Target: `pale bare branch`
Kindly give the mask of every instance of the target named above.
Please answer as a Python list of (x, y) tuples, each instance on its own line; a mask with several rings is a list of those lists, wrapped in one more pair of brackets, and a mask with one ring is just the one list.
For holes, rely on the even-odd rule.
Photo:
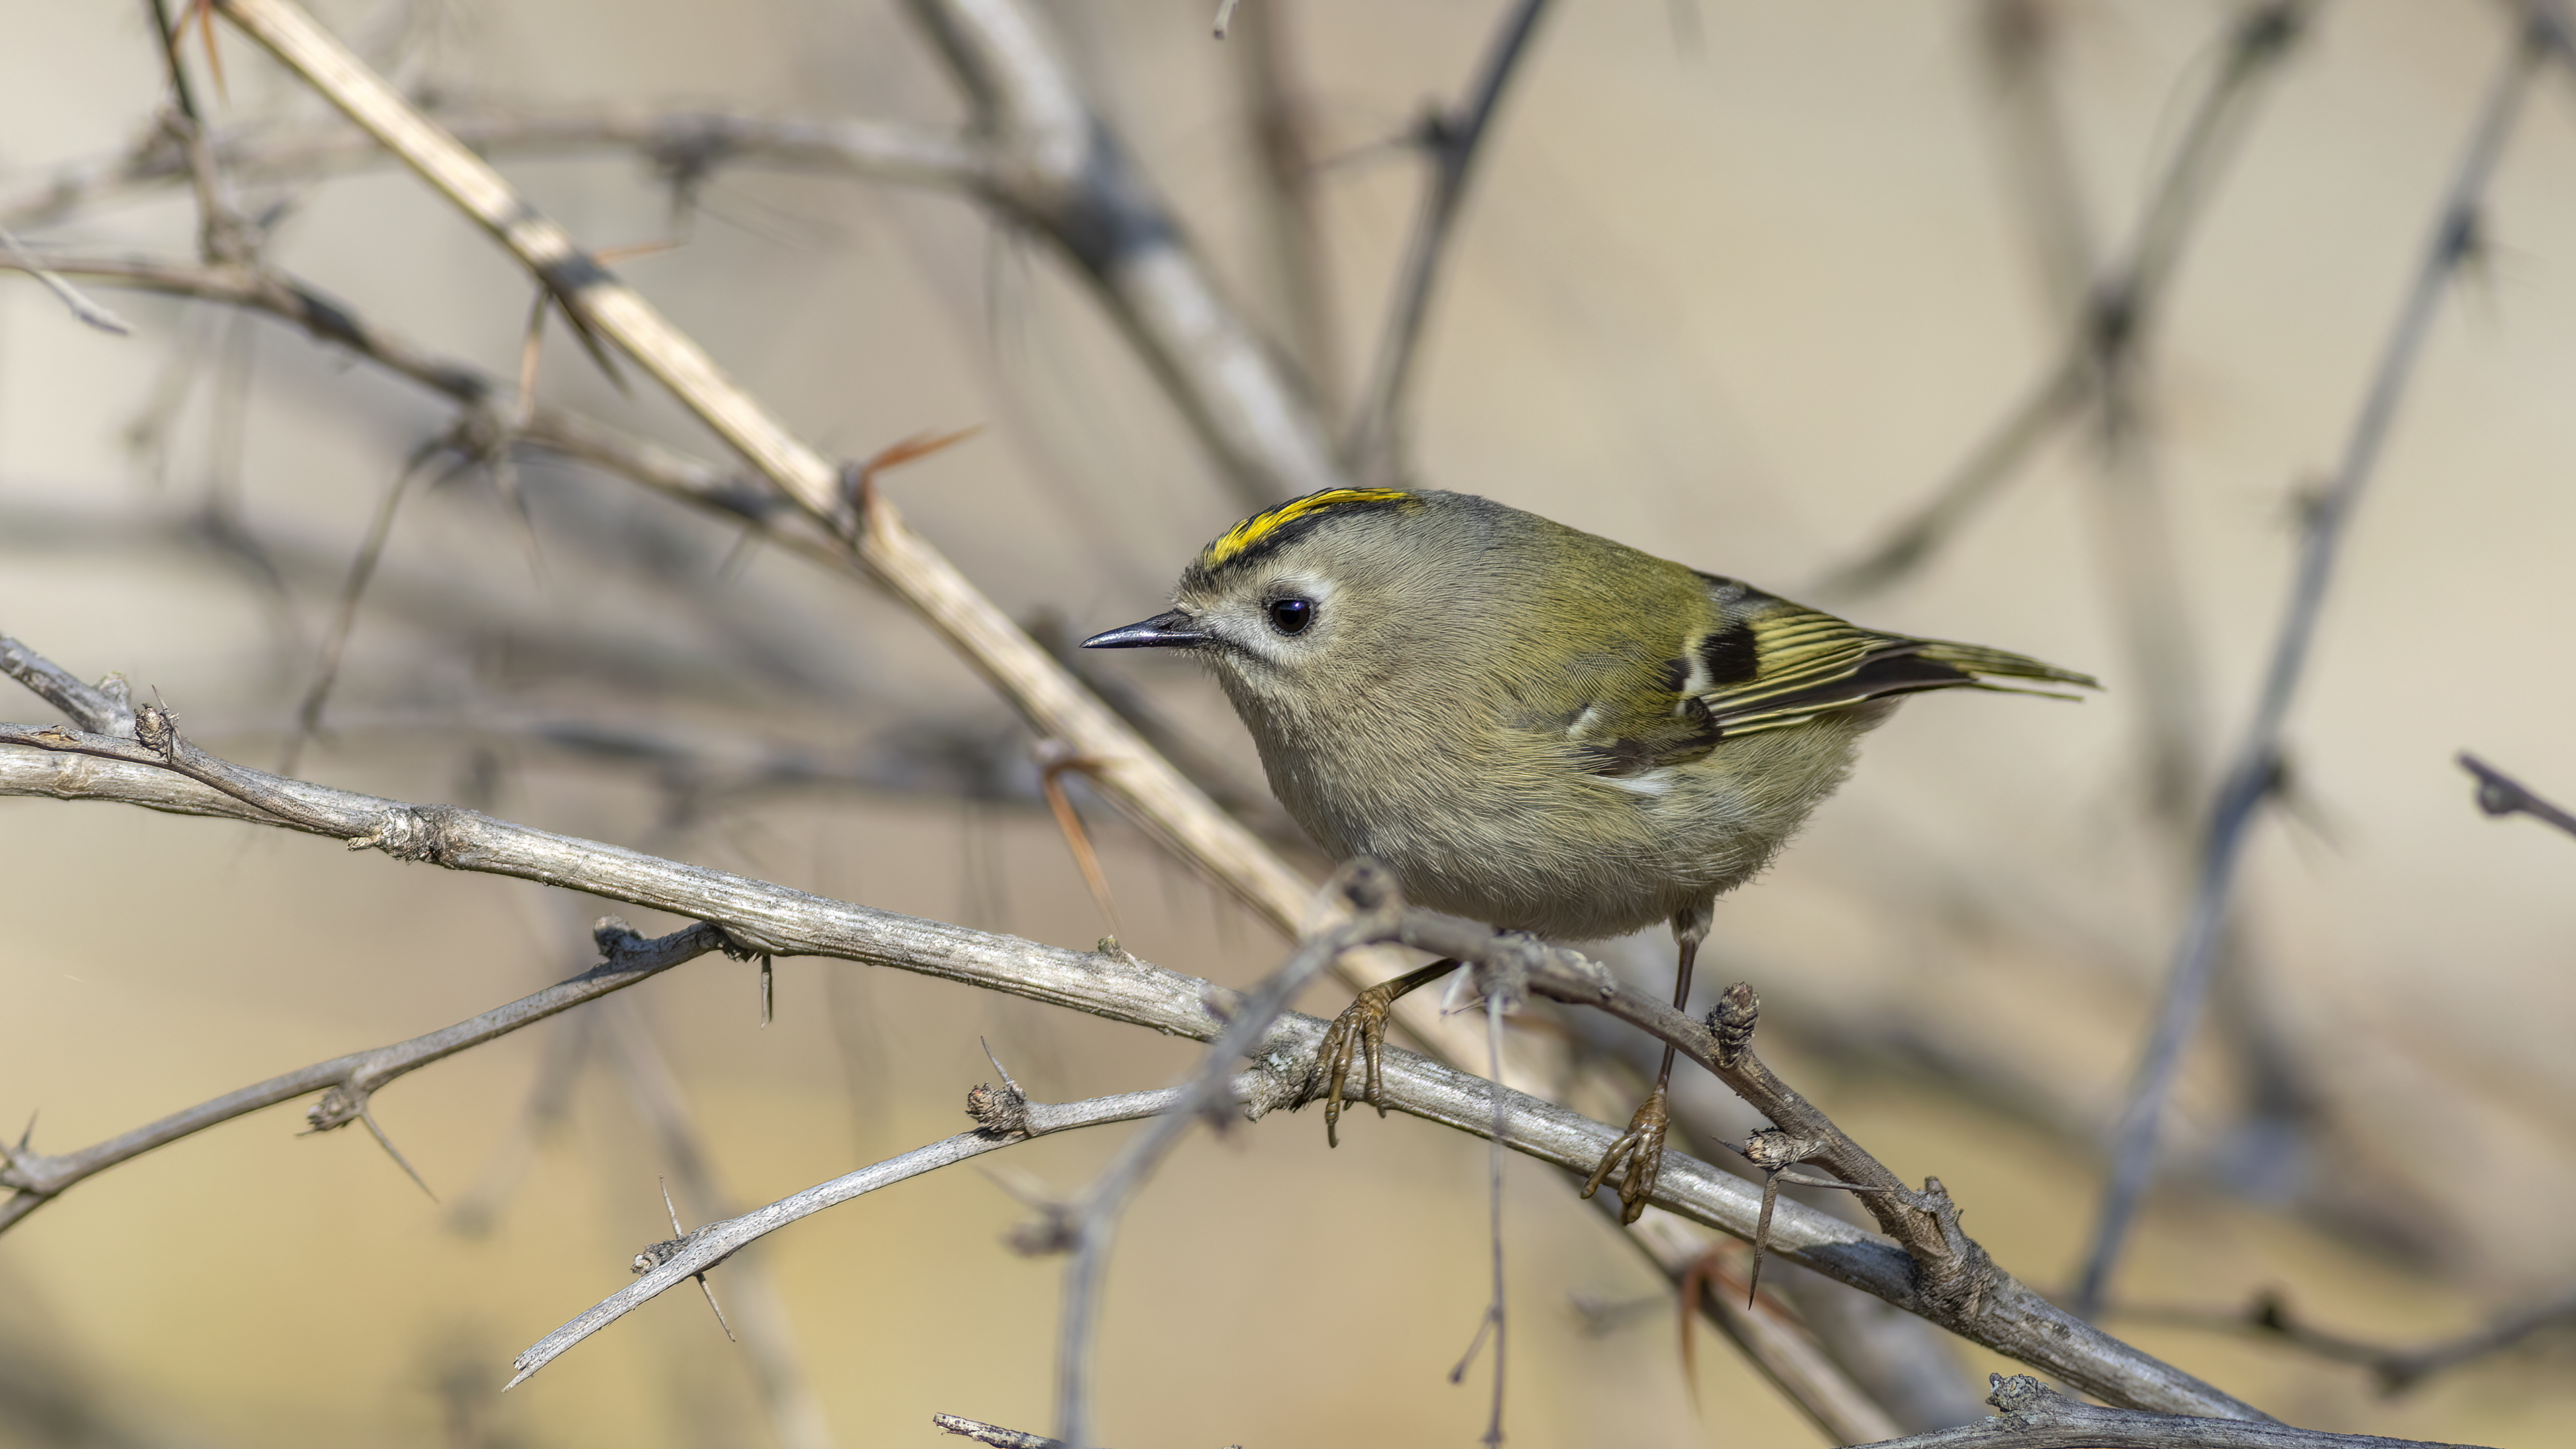
[(468, 1020), (410, 1040), (321, 1062), (226, 1094), (78, 1151), (52, 1155), (0, 1145), (0, 1184), (15, 1191), (0, 1207), (0, 1230), (4, 1230), (75, 1185), (107, 1169), (221, 1123), (317, 1091), (325, 1094), (306, 1114), (313, 1131), (325, 1131), (364, 1119), (372, 1095), (403, 1075), (631, 985), (727, 945), (722, 931), (702, 923), (648, 942), (612, 919), (595, 932), (603, 963), (565, 981)]
[(978, 133), (993, 150), (993, 181), (983, 194), (1007, 216), (1049, 240), (1086, 279), (1249, 506), (1347, 484), (1324, 423), (1271, 344), (1249, 325), (1196, 254), (1175, 214), (1082, 85), (1038, 14), (1016, 0), (910, 0), (910, 7), (978, 114)]
[[(1241, 996), (1113, 952), (1077, 953), (829, 900), (751, 879), (516, 825), (455, 807), (412, 805), (267, 775), (210, 757), (181, 739), (165, 710), (145, 706), (133, 741), (63, 730), (0, 725), (0, 763), (0, 794), (47, 793), (59, 798), (130, 799), (158, 808), (223, 813), (328, 835), (405, 859), (538, 881), (672, 912), (718, 926), (737, 949), (779, 955), (818, 955), (907, 969), (1204, 1041), (1217, 1037)], [(1822, 1144), (1812, 1156), (1843, 1181), (1890, 1188), (1866, 1198), (1895, 1243), (1794, 1203), (1781, 1203), (1766, 1236), (1769, 1250), (2108, 1398), (2145, 1407), (2240, 1416), (2255, 1412), (2227, 1395), (2072, 1318), (2003, 1272), (1959, 1230), (1957, 1209), (1935, 1181), (1912, 1192), (1750, 1053), (1751, 991), (1738, 987), (1713, 1032), (1575, 953), (1532, 946), (1453, 919), (1407, 912), (1400, 940), (1409, 947), (1484, 962), (1504, 948), (1521, 953), (1533, 992), (1604, 1011), (1676, 1047), (1802, 1139)], [(1481, 1136), (1495, 1127), (1493, 1084), (1390, 1048), (1381, 1076), (1385, 1106)], [(1577, 1173), (1588, 1172), (1619, 1136), (1613, 1129), (1535, 1097), (1508, 1091), (1504, 1119), (1511, 1148)], [(1758, 1230), (1762, 1195), (1733, 1175), (1669, 1154), (1653, 1201), (1687, 1218), (1750, 1240)], [(1310, 1067), (1327, 1024), (1296, 1015), (1277, 1022), (1253, 1056)], [(176, 772), (205, 788), (201, 793), (155, 788), (148, 776)], [(79, 759), (77, 769), (48, 768), (35, 752)]]
[(2533, 792), (2517, 780), (2463, 751), (2456, 761), (2479, 781), (2476, 797), (2480, 810), (2492, 817), (2525, 814), (2576, 836), (2576, 815)]
[(2195, 895), (2172, 956), (2164, 995), (2118, 1128), (2109, 1183), (2077, 1290), (2076, 1305), (2088, 1315), (2099, 1308), (2149, 1177), (2162, 1110), (2199, 1012), (2223, 930), (2248, 829), (2275, 788), (2288, 713), (2300, 687), (2347, 527), (2372, 476), (2450, 280), (2475, 250), (2480, 204), (2544, 52), (2539, 27), (2525, 19), (2514, 31), (2436, 209), (2423, 250), (2328, 485), (2310, 503), (2293, 587), (2274, 637), (2256, 708), (2206, 816)]
[(2273, 1422), (2250, 1422), (2102, 1407), (2062, 1396), (2032, 1376), (1993, 1374), (1989, 1402), (2001, 1411), (2000, 1417), (1973, 1424), (1883, 1442), (1865, 1449), (2472, 1449), (2466, 1446), (2303, 1429)]

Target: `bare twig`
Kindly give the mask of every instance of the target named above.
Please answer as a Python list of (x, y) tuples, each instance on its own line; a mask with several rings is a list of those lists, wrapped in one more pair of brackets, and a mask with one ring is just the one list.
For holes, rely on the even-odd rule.
[[(1216, 1038), (1242, 999), (1119, 953), (1075, 953), (833, 901), (758, 881), (527, 828), (454, 807), (412, 805), (267, 775), (216, 759), (184, 742), (164, 709), (139, 709), (136, 739), (0, 725), (0, 767), (0, 793), (128, 800), (160, 809), (231, 816), (323, 834), (406, 859), (539, 881), (709, 921), (740, 951), (827, 956), (898, 967), (1198, 1039)], [(1794, 1203), (1781, 1204), (1767, 1234), (1768, 1249), (2110, 1399), (2165, 1410), (2251, 1416), (2251, 1408), (2069, 1316), (2001, 1271), (1958, 1227), (1958, 1211), (1935, 1181), (1912, 1192), (1751, 1053), (1752, 992), (1739, 986), (1724, 995), (1715, 1033), (1573, 952), (1538, 948), (1455, 919), (1407, 912), (1399, 938), (1409, 947), (1485, 963), (1504, 950), (1524, 952), (1530, 990), (1604, 1011), (1654, 1035), (1716, 1074), (1788, 1132), (1823, 1146), (1812, 1156), (1842, 1181), (1892, 1189), (1865, 1197), (1896, 1245)], [(1493, 1084), (1392, 1049), (1385, 1054), (1381, 1098), (1386, 1106), (1482, 1136), (1494, 1128)], [(1653, 1201), (1692, 1220), (1750, 1239), (1758, 1227), (1760, 1195), (1739, 1179), (1670, 1153)], [(1620, 1134), (1543, 1100), (1507, 1092), (1509, 1146), (1577, 1173), (1588, 1172)], [(1311, 1064), (1326, 1023), (1290, 1015), (1260, 1045), (1255, 1058)]]
[(306, 1114), (313, 1131), (326, 1131), (364, 1118), (373, 1094), (403, 1075), (663, 972), (713, 950), (727, 949), (721, 930), (703, 923), (648, 942), (612, 919), (601, 922), (596, 934), (603, 964), (558, 984), (455, 1025), (396, 1044), (335, 1058), (226, 1094), (78, 1151), (49, 1155), (0, 1145), (0, 1185), (16, 1190), (0, 1207), (1, 1231), (65, 1191), (100, 1172), (215, 1125), (317, 1091), (326, 1094)]
[(2053, 311), (2070, 316), (2080, 309), (2099, 262), (2071, 148), (2069, 131), (2051, 66), (2065, 12), (2050, 0), (1984, 0), (1979, 12), (1980, 55), (1993, 91), (2010, 180), (2036, 247), (2036, 258)]
[(942, 1413), (932, 1415), (932, 1424), (947, 1433), (970, 1439), (997, 1449), (1064, 1449), (1063, 1441), (1037, 1434), (1025, 1432)]
[(130, 335), (131, 326), (111, 310), (93, 301), (59, 275), (34, 259), (8, 229), (0, 226), (0, 247), (18, 267), (34, 277), (59, 299), (76, 319), (94, 328), (116, 335)]
[(0, 633), (0, 670), (61, 710), (85, 732), (126, 739), (133, 739), (135, 717), (126, 680), (112, 675), (99, 686), (88, 685), (12, 637)]
[[(0, 794), (52, 794), (63, 799), (114, 799), (309, 830), (407, 858), (570, 887), (715, 923), (737, 949), (874, 961), (1205, 1040), (1219, 1033), (1205, 985), (1118, 954), (1078, 954), (878, 911), (457, 810), (365, 797), (231, 766), (185, 744), (158, 706), (146, 706), (135, 739), (0, 726), (0, 741), (32, 750), (0, 750)], [(2241, 1404), (2068, 1318), (1988, 1264), (1955, 1228), (1955, 1212), (1935, 1190), (1883, 1214), (1928, 1261), (1818, 1248), (1871, 1241), (1828, 1217), (1784, 1203), (1769, 1235), (1774, 1251), (2124, 1402), (2250, 1413)], [(1583, 1001), (1668, 1039), (1808, 1140), (1830, 1142), (1819, 1157), (1844, 1181), (1894, 1182), (1890, 1175), (1741, 1048), (1718, 1066), (1718, 1037), (1572, 954), (1539, 951), (1532, 989)], [(1475, 1133), (1492, 1128), (1492, 1085), (1388, 1051), (1386, 1105)], [(1657, 1200), (1697, 1221), (1752, 1239), (1760, 1201), (1749, 1186), (1683, 1158), (1668, 1158)], [(1509, 1136), (1515, 1150), (1586, 1172), (1618, 1133), (1515, 1092)], [(1403, 944), (1484, 960), (1495, 937), (1465, 922), (1408, 915)], [(1293, 1017), (1293, 1052), (1314, 1052), (1325, 1024)], [(199, 789), (175, 789), (169, 773), (184, 773)]]
[(2347, 525), (2370, 479), (2449, 279), (2475, 247), (2479, 203), (2516, 119), (2541, 52), (2531, 25), (2519, 26), (2484, 99), (2466, 148), (2436, 209), (2429, 238), (2330, 482), (2309, 506), (2296, 579), (2275, 639), (2258, 703), (2207, 817), (2195, 898), (2172, 958), (2167, 989), (2117, 1132), (2110, 1183), (2077, 1291), (2076, 1307), (2087, 1316), (2098, 1309), (2150, 1172), (2161, 1109), (2201, 1006), (2246, 835), (2280, 768), (2283, 728), (2298, 689)]
[(2242, 138), (2244, 123), (2304, 25), (2306, 0), (2265, 0), (2229, 18), (2226, 59), (2203, 92), (2179, 143), (2109, 270), (2096, 279), (2050, 367), (1952, 473), (1878, 542), (1823, 577), (1807, 591), (1820, 599), (1850, 601), (1882, 591), (1918, 569), (2026, 463), (2038, 447), (2089, 403), (2102, 399), (2107, 381), (2133, 364), (2134, 354), (2179, 265), (2203, 203)]
[[(1487, 1074), (1494, 1085), (1493, 1123), (1488, 1152), (1489, 1233), (1491, 1297), (1475, 1339), (1480, 1343), (1490, 1328), (1494, 1351), (1493, 1389), (1488, 1427), (1482, 1441), (1492, 1447), (1502, 1444), (1508, 1350), (1508, 1330), (1503, 1229), (1503, 1186), (1504, 1152), (1508, 1139), (1508, 1119), (1501, 1086), (1503, 1018), (1507, 1010), (1516, 1010), (1524, 1003), (1525, 985), (1513, 970), (1511, 980), (1482, 980), (1488, 1049)], [(1461, 1381), (1477, 1350), (1473, 1343), (1450, 1377), (1453, 1384)]]
[(1358, 403), (1345, 451), (1354, 472), (1365, 482), (1390, 486), (1404, 482), (1406, 417), (1420, 341), (1438, 272), (1459, 215), (1472, 169), (1503, 93), (1545, 9), (1547, 0), (1512, 0), (1488, 49), (1469, 100), (1458, 110), (1437, 109), (1423, 118), (1415, 139), (1428, 156), (1433, 172), (1395, 284), (1387, 321), (1380, 336), (1370, 377)]
[(1017, 0), (911, 0), (909, 6), (977, 113), (979, 131), (996, 153), (987, 203), (1052, 242), (1087, 280), (1247, 503), (1260, 506), (1346, 482), (1315, 406), (1281, 366), (1270, 345), (1246, 323), (1192, 249), (1180, 223), (1080, 82), (1037, 14)]
[[(575, 457), (614, 456), (616, 469), (704, 506), (753, 520), (801, 554), (873, 578), (910, 606), (1017, 707), (1041, 737), (1060, 739), (1089, 761), (1104, 795), (1284, 933), (1293, 930), (1311, 887), (1246, 829), (1220, 810), (1051, 660), (879, 496), (861, 517), (848, 511), (841, 472), (790, 434), (642, 300), (581, 254), (564, 233), (512, 192), (490, 167), (445, 135), (286, 0), (216, 0), (226, 12), (494, 234), (609, 340), (628, 350), (786, 497), (559, 413), (548, 444)], [(999, 118), (993, 123), (1033, 146), (1044, 136), (1087, 147), (1098, 135), (1053, 53), (1005, 0), (988, 0), (969, 16), (941, 10), (943, 44)], [(1121, 273), (1180, 315), (1204, 317), (1207, 298), (1180, 285), (1169, 246), (1121, 257)], [(324, 333), (348, 331), (347, 316), (309, 293), (281, 296), (274, 278), (200, 274), (192, 281), (216, 288), (229, 282)], [(1441, 1020), (1432, 1002), (1407, 1000), (1396, 1007), (1405, 1028), (1452, 1060), (1469, 1060), (1478, 1049), (1473, 1028)], [(1346, 970), (1343, 979), (1364, 987), (1384, 971), (1366, 963)], [(477, 398), (493, 394), (483, 378), (446, 379)], [(1536, 1072), (1517, 1060), (1507, 1062), (1516, 1083), (1538, 1084)], [(544, 430), (549, 414), (540, 408), (530, 431)], [(1066, 186), (1089, 175), (1076, 170), (1058, 177)], [(427, 374), (435, 364), (416, 356), (408, 360)]]
[(2497, 1314), (2484, 1324), (2456, 1335), (2409, 1347), (2374, 1344), (2315, 1327), (2294, 1314), (2284, 1294), (2264, 1291), (2242, 1312), (2111, 1307), (2110, 1314), (2135, 1321), (2235, 1331), (2277, 1339), (2319, 1357), (2366, 1369), (2383, 1394), (2393, 1396), (2409, 1392), (2436, 1374), (2510, 1349), (2551, 1328), (2576, 1326), (2576, 1287), (2566, 1287), (2525, 1305)]
[[(1311, 938), (1256, 991), (1228, 1011), (1227, 1023), (1165, 1114), (1127, 1143), (1076, 1203), (1053, 1215), (1041, 1235), (1021, 1241), (1024, 1249), (1068, 1252), (1057, 1356), (1057, 1433), (1070, 1444), (1090, 1443), (1089, 1363), (1107, 1253), (1126, 1204), (1195, 1122), (1238, 1100), (1233, 1062), (1254, 1050), (1300, 992), (1346, 950), (1390, 939), (1404, 909), (1391, 874), (1369, 862), (1357, 862), (1344, 868), (1326, 888), (1327, 898), (1352, 913), (1347, 922)], [(1288, 1071), (1288, 1090), (1253, 1104), (1262, 1109), (1295, 1103), (1302, 1096), (1308, 1065), (1300, 1062)]]
[[(684, 189), (720, 167), (749, 166), (955, 190), (1054, 243), (1081, 272), (1245, 499), (1260, 505), (1341, 482), (1327, 431), (1310, 399), (1228, 301), (1173, 216), (1075, 83), (1052, 42), (1035, 42), (1025, 15), (979, 13), (965, 33), (971, 54), (998, 53), (1010, 62), (994, 69), (1005, 86), (1070, 96), (1074, 108), (1052, 112), (1051, 133), (964, 138), (881, 121), (780, 119), (707, 112), (590, 111), (575, 114), (439, 113), (444, 130), (479, 155), (504, 156), (614, 149), (636, 152)], [(124, 190), (186, 177), (185, 155), (164, 144), (149, 144), (114, 162), (62, 175), (26, 194), (0, 200), (0, 220), (39, 225)], [(287, 131), (223, 137), (213, 154), (222, 165), (251, 177), (304, 176), (362, 165), (382, 153), (362, 135)], [(1053, 142), (1086, 135), (1096, 127), (1115, 164), (1095, 167)]]
[(1884, 1442), (1866, 1449), (2470, 1449), (2464, 1446), (2303, 1429), (2273, 1422), (2246, 1422), (2104, 1407), (2065, 1397), (2033, 1377), (1992, 1374), (1989, 1402), (2002, 1412), (1999, 1418)]
[(380, 500), (344, 582), (334, 616), (315, 663), (313, 677), (298, 710), (295, 727), (280, 757), (277, 774), (292, 775), (305, 744), (320, 733), (324, 711), (338, 676), (346, 644), (355, 627), (357, 611), (389, 539), (396, 512), (426, 458), (417, 456), (407, 460)]
[[(514, 1359), (512, 1388), (587, 1337), (666, 1290), (691, 1281), (757, 1239), (796, 1220), (876, 1190), (1028, 1139), (1027, 1135), (991, 1134), (979, 1128), (856, 1171), (737, 1217), (703, 1225), (685, 1234), (628, 1286), (545, 1337)], [(1061, 1105), (1054, 1131), (1133, 1120), (1168, 1111), (1181, 1098), (1178, 1088), (1159, 1092), (1130, 1093)]]
[(1286, 334), (1317, 404), (1329, 413), (1342, 395), (1339, 347), (1319, 193), (1314, 119), (1305, 94), (1298, 84), (1294, 50), (1295, 12), (1267, 2), (1241, 14), (1234, 38), (1260, 184), (1259, 201)]
[[(796, 438), (643, 300), (583, 255), (562, 230), (515, 195), (489, 166), (442, 132), (287, 0), (216, 0), (221, 9), (492, 233), (607, 338), (631, 356), (813, 518), (849, 538), (848, 557), (911, 606), (1021, 709), (1042, 737), (1060, 738), (1095, 765), (1094, 779), (1160, 837), (1284, 929), (1297, 918), (1309, 890), (1286, 866), (1211, 804), (1076, 684), (938, 553), (904, 526), (896, 509), (879, 497), (861, 519), (848, 513), (839, 470)], [(1077, 145), (1078, 155), (1044, 154), (1066, 167), (1099, 160), (1087, 149), (1100, 133), (1066, 79), (1038, 74), (1055, 60), (1015, 7), (992, 0), (968, 14), (938, 11), (939, 36), (1004, 134), (1035, 145)], [(1165, 276), (1171, 258), (1167, 247), (1149, 256), (1120, 255), (1114, 264)], [(1045, 106), (1010, 88), (1040, 88)], [(1420, 1028), (1436, 1040), (1445, 1033), (1435, 1019)], [(1473, 1033), (1447, 1029), (1465, 1051)], [(1091, 174), (1067, 172), (1056, 179), (1066, 185)]]
[[(1655, 1237), (1658, 1262), (1669, 1256), (1680, 1265), (1680, 1350), (1686, 1382), (1695, 1404), (1698, 1400), (1694, 1320), (1707, 1315), (1746, 1354), (1747, 1360), (1837, 1444), (1856, 1444), (1896, 1437), (1904, 1431), (1896, 1419), (1784, 1312), (1777, 1298), (1752, 1296), (1750, 1305), (1737, 1303), (1733, 1288), (1736, 1282), (1716, 1241), (1703, 1238), (1668, 1215), (1647, 1215), (1634, 1230)], [(1591, 1201), (1614, 1220), (1620, 1209), (1609, 1199), (1597, 1196)]]
[[(759, 1398), (775, 1437), (787, 1449), (827, 1449), (835, 1442), (808, 1373), (791, 1323), (770, 1277), (755, 1258), (738, 1265), (727, 1290), (743, 1323), (739, 1336), (727, 1320), (703, 1271), (695, 1277), (728, 1340), (742, 1343)], [(627, 998), (604, 1006), (606, 1040), (624, 1072), (630, 1095), (658, 1140), (661, 1158), (678, 1178), (694, 1215), (704, 1219), (731, 1210), (702, 1135), (689, 1117), (677, 1080), (640, 1014)], [(646, 1272), (668, 1246), (658, 1244), (638, 1256), (631, 1268)], [(675, 1240), (687, 1239), (665, 1183), (663, 1193)]]
[[(601, 469), (733, 521), (754, 523), (769, 542), (837, 569), (856, 571), (847, 543), (762, 480), (716, 466), (577, 413), (538, 403), (519, 404), (511, 383), (465, 363), (431, 354), (300, 280), (271, 271), (158, 260), (40, 254), (33, 260), (91, 280), (244, 308), (285, 321), (325, 345), (346, 349), (459, 405), (465, 413), (442, 444), (479, 461), (495, 462), (512, 446), (534, 446)], [(504, 405), (514, 410), (505, 423)]]
[(2516, 780), (2464, 751), (2457, 756), (2458, 763), (2479, 780), (2475, 799), (2482, 811), (2492, 817), (2526, 814), (2576, 836), (2576, 815), (2536, 794)]

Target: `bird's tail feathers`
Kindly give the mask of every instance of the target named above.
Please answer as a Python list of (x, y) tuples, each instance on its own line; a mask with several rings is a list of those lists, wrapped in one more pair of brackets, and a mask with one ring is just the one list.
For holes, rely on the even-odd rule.
[(2099, 690), (2099, 681), (2088, 675), (2056, 667), (2020, 654), (1980, 646), (1941, 641), (1926, 641), (1916, 653), (1918, 657), (1950, 666), (1971, 676), (1976, 687), (2002, 692), (2022, 693), (2054, 698), (2075, 698), (2054, 690), (2021, 687), (1990, 682), (1989, 676)]

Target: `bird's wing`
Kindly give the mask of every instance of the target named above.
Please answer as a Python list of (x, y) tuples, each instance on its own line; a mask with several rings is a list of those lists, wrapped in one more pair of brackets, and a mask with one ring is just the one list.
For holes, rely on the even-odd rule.
[(1721, 737), (1797, 725), (1827, 712), (1906, 692), (1962, 687), (2066, 697), (2051, 691), (1991, 682), (1992, 677), (2093, 688), (2093, 678), (2002, 650), (1876, 632), (1725, 579), (1709, 577), (1725, 623), (1693, 644), (1696, 686)]

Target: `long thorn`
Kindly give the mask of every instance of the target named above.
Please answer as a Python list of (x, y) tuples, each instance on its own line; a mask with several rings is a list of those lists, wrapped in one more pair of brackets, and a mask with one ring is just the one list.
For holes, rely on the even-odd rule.
[(371, 1108), (361, 1106), (360, 1119), (383, 1149), (421, 1189), (434, 1203), (440, 1201), (437, 1194), (394, 1144), (372, 1116)]
[(1752, 1254), (1748, 1285), (1747, 1310), (1752, 1310), (1756, 1299), (1767, 1242), (1767, 1235), (1778, 1197), (1780, 1173), (1776, 1170), (1765, 1171), (1763, 1197), (1752, 1246)]
[(297, 727), (283, 752), (277, 773), (292, 776), (305, 744), (319, 732), (325, 707), (333, 690), (358, 609), (387, 544), (397, 509), (425, 457), (417, 454), (405, 466), (380, 501), (366, 537), (346, 579), (331, 628), (317, 659), (314, 679), (298, 709)]
[(1068, 770), (1087, 769), (1083, 762), (1068, 758), (1049, 761), (1041, 771), (1041, 784), (1050, 809), (1082, 876), (1113, 936), (1124, 935), (1111, 891), (1087, 831), (1062, 784), (1061, 775)]

